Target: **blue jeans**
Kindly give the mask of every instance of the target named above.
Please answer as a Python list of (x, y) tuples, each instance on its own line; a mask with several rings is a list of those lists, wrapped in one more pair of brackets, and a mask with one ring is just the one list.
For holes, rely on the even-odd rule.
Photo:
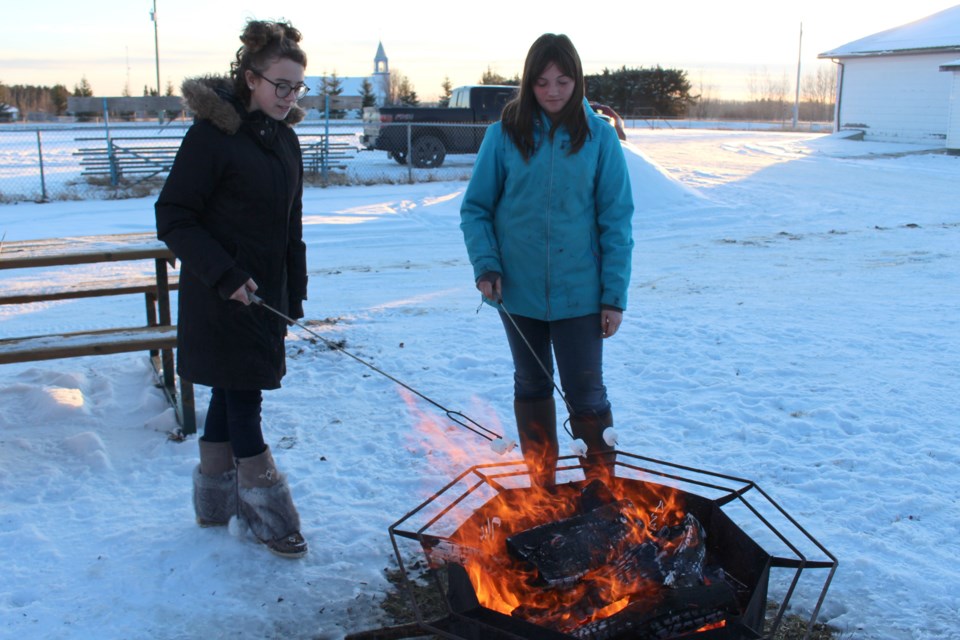
[[(610, 408), (602, 375), (603, 340), (601, 336), (599, 314), (553, 321), (543, 321), (512, 314), (520, 333), (507, 316), (500, 312), (511, 351), (515, 369), (514, 388), (516, 400), (532, 400), (551, 397), (553, 393), (554, 355), (559, 369), (561, 388), (573, 415), (599, 414)], [(549, 375), (542, 369), (536, 358), (546, 367)]]

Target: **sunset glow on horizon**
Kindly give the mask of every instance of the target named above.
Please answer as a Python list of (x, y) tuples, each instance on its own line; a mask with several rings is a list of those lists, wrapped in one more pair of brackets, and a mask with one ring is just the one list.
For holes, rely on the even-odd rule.
[(587, 74), (608, 68), (661, 66), (684, 69), (696, 93), (707, 92), (716, 99), (746, 98), (749, 83), (763, 77), (794, 84), (803, 25), (801, 69), (804, 76), (831, 62), (817, 59), (818, 54), (854, 40), (922, 18), (955, 5), (957, 0), (924, 0), (881, 8), (876, 3), (812, 1), (781, 6), (754, 0), (720, 3), (692, 0), (676, 6), (625, 7), (618, 4), (596, 5), (585, 11), (558, 5), (550, 11), (523, 4), (492, 0), (466, 18), (439, 0), (426, 0), (402, 7), (380, 0), (332, 5), (290, 0), (278, 12), (276, 3), (168, 0), (157, 0), (157, 48), (151, 14), (154, 0), (110, 0), (89, 4), (54, 1), (14, 4), (5, 8), (0, 33), (0, 82), (5, 84), (64, 85), (71, 90), (85, 77), (97, 96), (142, 95), (144, 88), (155, 90), (157, 61), (162, 94), (172, 85), (176, 94), (184, 77), (226, 72), (239, 43), (238, 36), (247, 18), (290, 20), (304, 35), (302, 44), (309, 57), (308, 75), (370, 76), (378, 43), (382, 42), (392, 70), (408, 76), (422, 101), (435, 100), (446, 77), (454, 86), (477, 83), (487, 68), (510, 78), (521, 71), (526, 49), (541, 32), (567, 33), (578, 48)]

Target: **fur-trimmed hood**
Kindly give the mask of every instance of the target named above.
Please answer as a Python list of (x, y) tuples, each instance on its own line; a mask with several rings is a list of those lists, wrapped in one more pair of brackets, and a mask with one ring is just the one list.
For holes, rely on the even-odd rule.
[[(239, 130), (246, 112), (244, 107), (234, 95), (232, 81), (226, 76), (202, 76), (187, 79), (182, 83), (181, 90), (185, 107), (200, 118), (209, 120), (219, 129), (229, 134), (234, 134)], [(284, 120), (288, 126), (292, 126), (304, 119), (305, 111), (295, 104)]]

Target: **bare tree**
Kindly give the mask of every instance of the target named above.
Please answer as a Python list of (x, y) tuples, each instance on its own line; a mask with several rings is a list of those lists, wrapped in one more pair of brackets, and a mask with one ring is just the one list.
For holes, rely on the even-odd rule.
[(767, 68), (764, 67), (760, 70), (753, 69), (747, 80), (749, 99), (749, 117), (768, 120), (782, 119), (786, 117), (787, 98), (790, 88), (790, 82), (785, 71), (778, 80), (773, 79)]
[(385, 105), (395, 105), (400, 103), (401, 84), (409, 85), (409, 81), (405, 75), (396, 69), (391, 69), (388, 75), (384, 75), (381, 80), (382, 84), (382, 93)]
[(695, 118), (700, 119), (715, 117), (715, 101), (713, 97), (713, 92), (715, 88), (713, 85), (705, 84), (701, 72), (698, 82), (698, 94), (694, 99), (691, 115)]
[(816, 70), (805, 75), (801, 84), (803, 101), (809, 105), (808, 117), (813, 120), (820, 121), (831, 121), (836, 89), (836, 74), (831, 64), (821, 64)]

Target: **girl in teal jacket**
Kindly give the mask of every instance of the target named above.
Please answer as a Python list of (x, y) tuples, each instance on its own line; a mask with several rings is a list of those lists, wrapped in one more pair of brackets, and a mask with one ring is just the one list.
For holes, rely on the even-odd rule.
[(520, 445), (534, 482), (552, 485), (558, 450), (552, 371), (555, 356), (573, 435), (587, 443), (589, 453), (583, 464), (589, 475), (602, 472), (613, 462), (612, 446), (603, 439), (603, 431), (614, 423), (602, 378), (602, 340), (616, 334), (626, 305), (633, 245), (631, 227), (634, 204), (622, 149), (616, 131), (590, 109), (585, 97), (581, 60), (566, 35), (544, 34), (530, 47), (518, 96), (504, 108), (501, 121), (488, 127), (461, 209), (461, 226), (477, 285), (487, 303), (499, 307), (515, 366), (515, 407)]

